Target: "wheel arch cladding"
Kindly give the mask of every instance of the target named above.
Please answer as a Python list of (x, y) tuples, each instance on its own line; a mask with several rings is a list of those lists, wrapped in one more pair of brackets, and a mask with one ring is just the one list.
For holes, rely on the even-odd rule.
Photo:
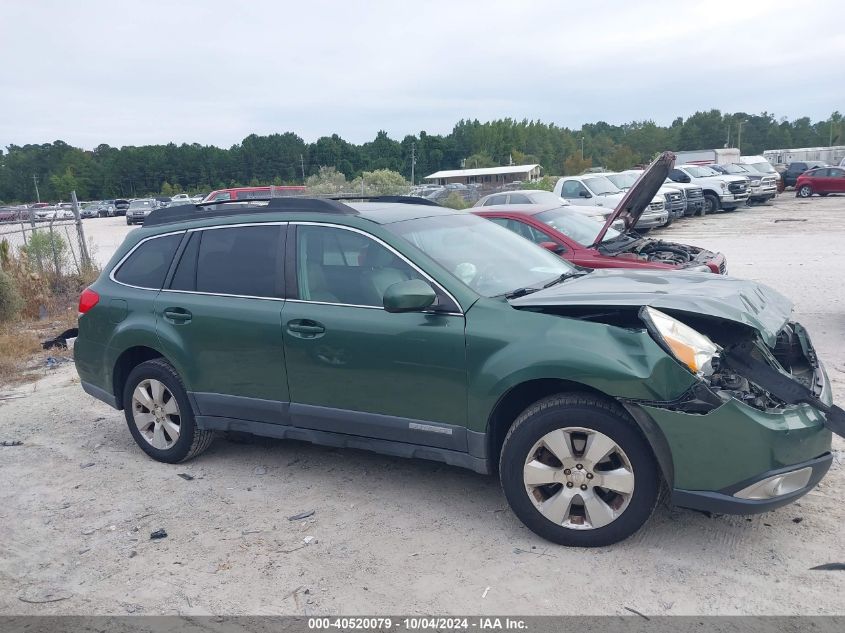
[(579, 383), (560, 379), (546, 378), (531, 380), (515, 385), (500, 398), (489, 417), (487, 425), (487, 454), (490, 471), (495, 472), (498, 468), (499, 458), (505, 437), (515, 421), (523, 411), (535, 403), (545, 398), (558, 394), (571, 393), (586, 393), (614, 403), (614, 399), (595, 389)]
[(147, 346), (138, 345), (129, 348), (123, 351), (117, 358), (114, 365), (112, 378), (113, 390), (118, 410), (123, 408), (123, 394), (125, 383), (133, 369), (143, 362), (157, 358), (162, 358), (167, 360), (163, 353), (156, 349)]

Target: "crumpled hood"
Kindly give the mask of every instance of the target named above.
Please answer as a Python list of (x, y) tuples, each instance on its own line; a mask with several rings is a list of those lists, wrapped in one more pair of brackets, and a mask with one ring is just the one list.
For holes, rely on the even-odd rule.
[(561, 305), (576, 306), (648, 306), (661, 309), (715, 317), (747, 325), (757, 330), (768, 346), (774, 347), (779, 332), (788, 321), (792, 311), (792, 302), (773, 288), (751, 281), (706, 273), (675, 271), (637, 271), (621, 269), (600, 269), (510, 301), (514, 307), (523, 308)]

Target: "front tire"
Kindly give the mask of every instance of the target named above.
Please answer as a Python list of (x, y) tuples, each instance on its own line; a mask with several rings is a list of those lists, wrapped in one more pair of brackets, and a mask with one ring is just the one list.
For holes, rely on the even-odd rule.
[(162, 359), (156, 359), (139, 364), (131, 371), (124, 386), (123, 399), (126, 421), (133, 438), (142, 450), (155, 460), (166, 463), (179, 463), (197, 456), (209, 447), (213, 438), (213, 431), (199, 429), (196, 425), (194, 416), (186, 391), (178, 374), (168, 362)]
[(650, 517), (658, 500), (661, 483), (658, 466), (648, 443), (633, 420), (618, 406), (587, 394), (559, 394), (544, 399), (527, 408), (512, 425), (505, 439), (500, 458), (500, 478), (504, 492), (513, 511), (526, 526), (540, 536), (561, 545), (583, 547), (605, 546), (623, 540), (638, 530)]
[(720, 200), (716, 195), (712, 194), (704, 194), (704, 208), (702, 214), (703, 215), (714, 213), (720, 209)]
[(808, 185), (802, 185), (797, 192), (798, 197), (807, 198), (811, 197), (813, 193), (812, 188)]

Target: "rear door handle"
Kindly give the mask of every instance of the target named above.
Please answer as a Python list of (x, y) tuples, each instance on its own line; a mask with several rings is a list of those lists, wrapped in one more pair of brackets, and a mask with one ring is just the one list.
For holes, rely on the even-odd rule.
[(163, 314), (166, 319), (177, 324), (181, 324), (190, 322), (192, 318), (191, 312), (183, 308), (172, 307), (164, 309)]
[(311, 320), (303, 319), (290, 321), (287, 326), (287, 329), (291, 334), (300, 338), (314, 338), (325, 333), (325, 327), (321, 324)]

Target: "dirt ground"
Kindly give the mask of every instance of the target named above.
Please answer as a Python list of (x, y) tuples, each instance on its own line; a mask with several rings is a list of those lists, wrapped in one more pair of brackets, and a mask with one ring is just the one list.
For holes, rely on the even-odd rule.
[[(187, 464), (173, 466), (152, 462), (133, 443), (122, 414), (83, 394), (72, 364), (65, 363), (28, 386), (0, 390), (0, 440), (22, 440), (23, 446), (0, 447), (0, 614), (629, 614), (625, 606), (645, 614), (845, 614), (845, 571), (810, 571), (818, 564), (845, 561), (845, 440), (835, 439), (835, 463), (820, 486), (794, 505), (756, 517), (711, 516), (662, 505), (644, 529), (626, 542), (598, 550), (567, 549), (549, 544), (532, 534), (509, 511), (497, 480), (439, 464), (315, 446), (292, 441), (219, 439), (207, 453)], [(765, 282), (795, 299), (797, 319), (807, 326), (831, 377), (838, 402), (845, 403), (845, 254), (845, 196), (799, 201), (787, 192), (773, 204), (679, 222), (656, 235), (724, 251), (732, 274)], [(100, 261), (106, 261), (127, 230), (122, 217), (85, 221)], [(150, 533), (165, 528), (168, 537), (151, 541)], [(314, 510), (309, 518), (291, 521), (288, 516)]]

